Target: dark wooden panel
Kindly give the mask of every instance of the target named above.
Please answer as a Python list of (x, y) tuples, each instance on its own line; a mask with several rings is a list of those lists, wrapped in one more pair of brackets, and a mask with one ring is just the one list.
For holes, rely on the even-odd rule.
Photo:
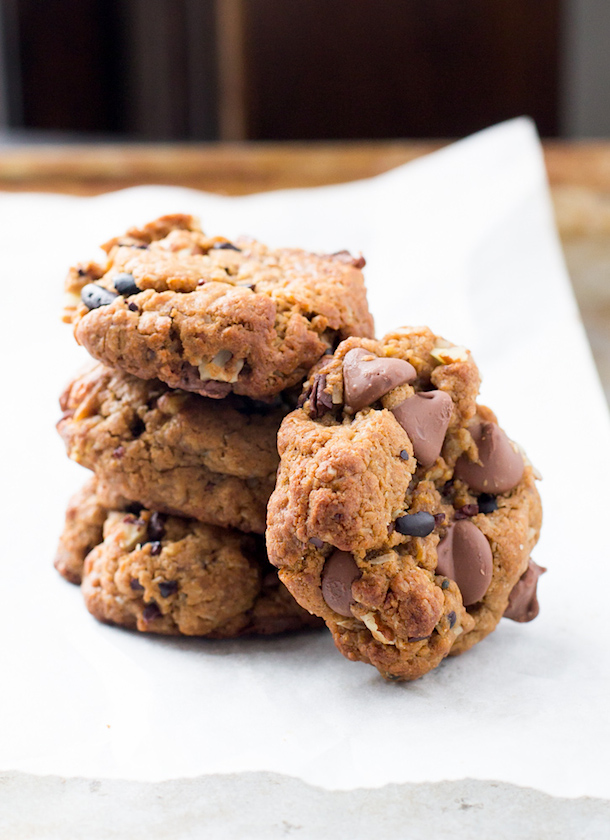
[(19, 38), (19, 61), (21, 73), (22, 124), (27, 127), (73, 131), (92, 131), (105, 132), (120, 129), (123, 104), (121, 94), (122, 57), (121, 34), (116, 0), (18, 0), (14, 4), (16, 8)]
[(385, 0), (381, 3), (363, 0), (245, 0), (246, 85), (247, 135), (254, 139), (361, 138), (400, 137), (446, 137), (463, 135), (500, 120), (526, 113), (534, 117), (543, 135), (557, 134), (559, 25), (560, 0)]

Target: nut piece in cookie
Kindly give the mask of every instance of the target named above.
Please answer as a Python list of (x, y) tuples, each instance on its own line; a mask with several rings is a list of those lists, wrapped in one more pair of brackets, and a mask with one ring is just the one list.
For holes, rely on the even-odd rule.
[(480, 377), (470, 353), (423, 328), (403, 328), (378, 341), (351, 337), (312, 370), (298, 408), (284, 420), (279, 433), (280, 468), (267, 516), (267, 542), (270, 559), (279, 568), (280, 577), (301, 605), (325, 619), (341, 652), (348, 658), (373, 663), (388, 679), (415, 679), (438, 665), (448, 655), (463, 652), (491, 632), (502, 617), (534, 614), (533, 573), (527, 574), (528, 559), (540, 532), (541, 510), (532, 467), (510, 443), (490, 410), (476, 404)]
[(65, 286), (68, 297), (64, 318), (73, 322), (76, 339), (99, 361), (143, 379), (159, 379), (171, 387), (219, 399), (232, 392), (258, 399), (269, 399), (301, 381), (313, 364), (340, 340), (352, 335), (372, 336), (373, 324), (368, 309), (360, 260), (345, 254), (319, 255), (295, 249), (273, 249), (247, 238), (234, 242), (204, 235), (195, 218), (178, 214), (167, 216), (106, 243), (107, 260), (103, 266), (92, 264), (71, 269)]

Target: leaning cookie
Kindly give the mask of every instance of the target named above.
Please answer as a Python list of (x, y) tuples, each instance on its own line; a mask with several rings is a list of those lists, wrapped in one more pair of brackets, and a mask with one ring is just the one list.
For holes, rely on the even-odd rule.
[(194, 518), (224, 527), (236, 527), (243, 531), (264, 533), (267, 501), (273, 489), (278, 462), (276, 436), (281, 421), (289, 407), (278, 398), (274, 404), (256, 403), (246, 398), (233, 395), (220, 402), (187, 392), (172, 390), (157, 380), (143, 380), (99, 364), (72, 381), (61, 396), (60, 404), (64, 414), (57, 426), (70, 458), (95, 472), (98, 480), (97, 499), (109, 509), (117, 495), (159, 511)]
[[(152, 633), (193, 635), (219, 638), (253, 634), (265, 635), (321, 626), (323, 621), (300, 608), (278, 579), (277, 572), (268, 563), (261, 538), (176, 517), (168, 517), (142, 509), (138, 514), (103, 509), (95, 499), (95, 488), (88, 484), (80, 493), (81, 507), (73, 500), (71, 517), (63, 537), (64, 546), (70, 548), (70, 575), (59, 569), (68, 579), (79, 583), (82, 574), (82, 590), (88, 610), (100, 621)], [(91, 547), (75, 540), (79, 525), (98, 544)], [(104, 520), (100, 530), (93, 533), (102, 514)], [(91, 511), (97, 507), (99, 515), (92, 520)]]
[(327, 351), (349, 335), (372, 336), (373, 330), (362, 274), (363, 258), (352, 258), (346, 251), (332, 255), (318, 255), (295, 249), (271, 249), (250, 239), (229, 240), (204, 235), (195, 219), (185, 215), (167, 216), (108, 242), (104, 247), (108, 257), (104, 265), (91, 263), (71, 269), (65, 284), (68, 298), (64, 319), (75, 324), (75, 338), (98, 360), (144, 379), (160, 379), (170, 386), (218, 398), (231, 392), (265, 400), (304, 379), (311, 366)]
[(466, 650), (494, 629), (504, 612), (520, 621), (535, 616), (535, 579), (526, 581), (529, 557), (540, 533), (541, 509), (533, 469), (500, 428), (493, 413), (476, 403), (480, 377), (470, 353), (421, 328), (395, 331), (380, 342), (350, 338), (314, 370), (305, 388), (301, 407), (284, 419), (278, 439), (281, 460), (276, 488), (269, 503), (267, 537), (270, 560), (280, 569), (280, 577), (301, 605), (325, 619), (340, 650), (350, 659), (371, 662), (389, 679), (415, 679), (438, 665), (446, 655)]

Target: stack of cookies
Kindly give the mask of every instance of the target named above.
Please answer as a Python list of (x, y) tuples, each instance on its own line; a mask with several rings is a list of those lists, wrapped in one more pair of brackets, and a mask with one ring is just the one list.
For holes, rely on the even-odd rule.
[(256, 242), (206, 237), (191, 216), (167, 216), (106, 244), (107, 264), (78, 266), (68, 276), (66, 319), (74, 324), (76, 338), (99, 363), (73, 381), (60, 398), (64, 415), (58, 426), (70, 457), (92, 470), (95, 475), (70, 503), (55, 565), (68, 580), (81, 583), (87, 607), (98, 619), (144, 631), (220, 637), (293, 630), (325, 622), (344, 656), (372, 664), (389, 680), (412, 680), (436, 667), (446, 656), (464, 652), (494, 630), (503, 616), (525, 623), (538, 615), (536, 584), (543, 569), (530, 559), (542, 524), (536, 472), (520, 448), (505, 435), (492, 411), (476, 402), (481, 378), (469, 351), (423, 328), (403, 328), (374, 341), (359, 259), (345, 252), (322, 256), (295, 250), (271, 250)]
[(166, 216), (103, 245), (108, 260), (72, 268), (66, 282), (68, 298), (64, 319), (74, 324), (76, 340), (99, 362), (73, 380), (60, 397), (63, 416), (57, 426), (70, 458), (93, 471), (93, 476), (69, 503), (55, 566), (69, 581), (80, 583), (88, 610), (102, 621), (153, 633), (231, 637), (247, 633), (275, 633), (323, 623), (293, 600), (267, 559), (264, 540), (267, 501), (274, 487), (278, 464), (277, 433), (282, 419), (296, 403), (294, 394), (315, 362), (348, 335), (372, 336), (372, 325), (359, 261), (344, 253), (323, 257), (296, 250), (271, 250), (257, 242), (206, 237), (192, 216)]

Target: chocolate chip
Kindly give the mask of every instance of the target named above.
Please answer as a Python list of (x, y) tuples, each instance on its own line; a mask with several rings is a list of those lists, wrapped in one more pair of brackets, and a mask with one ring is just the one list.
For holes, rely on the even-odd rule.
[(449, 625), (450, 629), (455, 625), (457, 618), (455, 611), (450, 611), (447, 615), (447, 617), (449, 621)]
[(162, 597), (165, 598), (169, 597), (172, 594), (178, 589), (178, 581), (163, 581), (159, 583), (159, 591)]
[(406, 449), (405, 451), (404, 449), (399, 453), (399, 457), (403, 460), (407, 460), (411, 457), (410, 456)]
[(155, 541), (150, 543), (150, 554), (153, 556), (157, 556), (161, 553), (162, 549), (162, 545), (160, 541)]
[(445, 392), (438, 390), (416, 393), (391, 410), (399, 423), (407, 433), (412, 443), (416, 459), (425, 467), (431, 466), (436, 460), (440, 454), (453, 409), (453, 403), (451, 397)]
[(468, 518), (478, 514), (479, 510), (478, 504), (466, 504), (460, 508), (455, 511), (454, 518), (455, 520), (459, 520)]
[(424, 537), (430, 534), (435, 528), (435, 521), (434, 516), (427, 512), (422, 511), (412, 514), (407, 514), (395, 520), (396, 528), (398, 532), (404, 535), (420, 537)]
[(498, 509), (498, 506), (496, 498), (494, 495), (483, 493), (478, 498), (478, 502), (479, 512), (485, 514), (491, 513)]
[(81, 299), (90, 311), (105, 306), (110, 305), (119, 295), (96, 284), (86, 284), (81, 291)]
[(358, 257), (354, 257), (349, 250), (344, 249), (333, 253), (329, 255), (346, 264), (350, 264), (359, 269), (363, 268), (366, 264), (365, 258), (361, 255)]
[(139, 591), (144, 590), (145, 587), (136, 579), (131, 579), (130, 582), (130, 588), (135, 591)]
[(465, 482), (474, 492), (495, 494), (509, 492), (520, 482), (524, 471), (524, 463), (522, 455), (514, 449), (504, 431), (495, 423), (487, 422), (474, 425), (468, 428), (478, 451), (478, 462), (471, 460), (467, 454), (460, 456), (455, 467), (455, 476)]
[(130, 430), (133, 438), (137, 438), (141, 436), (144, 431), (146, 430), (146, 426), (144, 422), (140, 417), (136, 416), (130, 427)]
[(128, 308), (130, 311), (139, 312), (139, 308), (138, 305), (133, 302), (131, 302), (128, 304)]
[(236, 246), (232, 243), (227, 241), (227, 242), (216, 243), (211, 247), (215, 250), (231, 250), (241, 252), (241, 249)]
[(130, 242), (118, 242), (117, 245), (121, 247), (127, 247), (131, 248), (144, 250), (148, 249), (148, 244), (137, 244)]
[(379, 357), (363, 348), (354, 348), (345, 355), (343, 363), (344, 397), (345, 405), (357, 411), (367, 406), (371, 405), (394, 388), (415, 379), (417, 375), (415, 368), (408, 362), (400, 358)]
[(142, 615), (143, 620), (148, 623), (153, 621), (157, 618), (162, 614), (160, 609), (155, 601), (151, 601), (150, 603), (146, 604), (143, 610)]
[(321, 589), (324, 600), (331, 609), (343, 616), (352, 617), (350, 606), (356, 602), (352, 595), (352, 584), (360, 577), (361, 572), (352, 555), (343, 551), (335, 550), (326, 561), (322, 574)]
[(121, 445), (120, 445), (113, 450), (112, 455), (113, 458), (119, 459), (123, 457), (125, 453), (125, 448)]
[(114, 287), (119, 294), (125, 297), (137, 294), (141, 291), (136, 283), (133, 275), (129, 273), (121, 273), (114, 277)]
[(487, 539), (471, 520), (467, 519), (453, 523), (437, 547), (437, 564), (436, 573), (447, 577), (455, 581), (461, 592), (464, 605), (468, 606), (478, 602), (485, 594), (491, 581), (493, 566), (493, 557), (490, 545)]
[(437, 526), (441, 525), (445, 520), (445, 514), (443, 513), (436, 513), (438, 514), (434, 514), (434, 519), (436, 527)]
[(539, 613), (539, 605), (537, 597), (537, 584), (539, 576), (547, 571), (546, 568), (538, 566), (531, 558), (528, 562), (528, 568), (513, 588), (509, 596), (508, 605), (504, 613), (505, 617), (517, 622), (528, 622), (534, 619)]
[(408, 638), (408, 642), (413, 643), (425, 640), (431, 637), (429, 636), (418, 636), (416, 637), (410, 637)]
[(148, 525), (148, 537), (150, 542), (160, 541), (163, 537), (165, 533), (165, 529), (164, 525), (165, 519), (161, 513), (154, 511), (151, 515)]
[(312, 419), (317, 419), (322, 416), (328, 411), (332, 410), (333, 405), (331, 396), (324, 391), (326, 384), (326, 376), (322, 374), (316, 374), (314, 378), (313, 385), (309, 398), (310, 404), (310, 415)]
[(314, 547), (319, 548), (323, 547), (324, 543), (321, 539), (315, 536), (309, 539), (309, 543), (314, 546)]
[(449, 579), (445, 578), (442, 582), (441, 584), (441, 588), (442, 590), (446, 590), (450, 587), (450, 583)]

